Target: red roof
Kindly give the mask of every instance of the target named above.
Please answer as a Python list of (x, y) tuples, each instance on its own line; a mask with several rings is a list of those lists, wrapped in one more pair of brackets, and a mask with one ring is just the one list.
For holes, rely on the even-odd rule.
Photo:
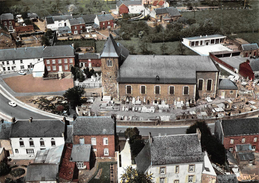
[(240, 64), (239, 69), (239, 74), (243, 76), (244, 78), (248, 78), (247, 77), (251, 80), (252, 79), (254, 79), (254, 74), (252, 69), (250, 65), (250, 61), (248, 60), (245, 62)]
[(59, 177), (66, 180), (70, 180), (70, 182), (73, 178), (75, 167), (75, 162), (70, 162), (70, 160), (73, 144), (65, 144), (65, 148), (59, 172)]
[(159, 2), (158, 5), (161, 6), (165, 3), (164, 2), (163, 0)]
[(154, 1), (153, 4), (153, 6), (156, 6), (158, 2), (159, 1)]

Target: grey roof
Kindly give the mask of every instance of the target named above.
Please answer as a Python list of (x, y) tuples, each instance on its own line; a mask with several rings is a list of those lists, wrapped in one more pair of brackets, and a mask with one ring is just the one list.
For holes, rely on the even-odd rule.
[(67, 137), (65, 141), (67, 143), (73, 143), (73, 125), (67, 125)]
[(238, 88), (235, 83), (228, 79), (220, 79), (219, 82), (219, 90), (237, 90)]
[(12, 13), (3, 13), (5, 14), (1, 14), (0, 19), (3, 20), (14, 20), (14, 17)]
[(222, 125), (224, 136), (235, 136), (244, 135), (259, 134), (259, 118), (249, 118), (245, 119), (238, 119), (226, 120), (222, 120)]
[(115, 135), (114, 122), (114, 121), (111, 117), (105, 116), (99, 116), (97, 117), (78, 117), (75, 121), (73, 125), (73, 135), (104, 135), (102, 134), (111, 135)]
[(88, 53), (80, 54), (79, 52), (78, 57), (78, 59), (100, 59), (100, 54), (98, 53)]
[(42, 150), (38, 151), (35, 158), (34, 163), (43, 163), (47, 164), (45, 163), (54, 164), (60, 164), (63, 151), (64, 147), (64, 144), (53, 148), (52, 148), (44, 150)]
[(12, 60), (29, 59), (42, 58), (43, 54), (43, 51), (44, 47), (42, 46), (38, 47), (26, 47), (10, 49), (0, 49), (0, 60), (3, 61), (8, 60)]
[(183, 38), (185, 39), (192, 40), (201, 39), (216, 38), (225, 38), (227, 37), (222, 35), (216, 34), (212, 35), (200, 36), (191, 37)]
[(47, 181), (55, 181), (57, 180), (57, 176), (59, 169), (59, 165), (55, 164), (31, 164), (27, 166), (26, 182)]
[(253, 71), (259, 71), (259, 59), (251, 59), (250, 62), (250, 66)]
[[(196, 84), (196, 72), (218, 72), (218, 69), (210, 58), (206, 56), (184, 56), (166, 55), (168, 56), (160, 55), (129, 55), (124, 62), (120, 68), (120, 72), (118, 78), (118, 83), (162, 83), (171, 83), (178, 84), (176, 83), (192, 84)], [(159, 80), (155, 77), (159, 76)]]
[(74, 57), (74, 48), (70, 45), (58, 45), (56, 46), (48, 46), (44, 48), (43, 54), (43, 58), (60, 57)]
[(62, 137), (65, 130), (65, 126), (64, 123), (58, 120), (46, 120), (48, 119), (43, 120), (39, 120), (33, 119), (32, 123), (31, 121), (30, 123), (29, 120), (19, 120), (14, 123), (12, 123), (11, 130), (10, 138), (23, 137)]
[(168, 14), (172, 17), (173, 16), (180, 16), (181, 15), (177, 9), (173, 7), (166, 7), (162, 8), (159, 8), (155, 9), (156, 15), (164, 14)]
[(27, 13), (27, 16), (30, 18), (37, 19), (38, 17), (39, 16), (35, 13)]
[(255, 157), (253, 152), (240, 152), (236, 154), (238, 155), (237, 156), (239, 160), (240, 161), (248, 161), (255, 160)]
[(1, 141), (3, 139), (9, 139), (10, 136), (11, 126), (12, 123), (10, 122), (4, 121), (3, 124), (0, 120), (0, 137)]
[(96, 16), (95, 14), (89, 14), (87, 15), (83, 15), (81, 16), (87, 25), (88, 24), (93, 24), (94, 22), (94, 20)]
[(217, 182), (220, 183), (238, 183), (238, 182), (237, 178), (235, 174), (227, 174), (223, 175), (217, 175)]
[(54, 21), (58, 21), (65, 20), (73, 19), (74, 18), (70, 15), (62, 15), (58, 16), (52, 16)]
[(110, 34), (107, 40), (104, 45), (101, 55), (101, 57), (107, 57), (111, 58), (114, 57), (118, 58), (119, 56), (119, 50), (117, 45), (112, 35)]
[(90, 160), (91, 148), (91, 144), (74, 144), (72, 150), (71, 157), (70, 161), (75, 162), (81, 161), (85, 162), (89, 162)]
[(252, 147), (251, 144), (237, 144), (235, 148), (236, 152), (248, 151), (252, 151)]
[(123, 4), (127, 5), (125, 6), (134, 5), (142, 5), (142, 0), (119, 0), (121, 1), (117, 1), (116, 5), (119, 7), (120, 6)]
[(54, 20), (53, 17), (46, 17), (46, 20), (47, 24), (54, 24)]
[(98, 18), (100, 22), (112, 20), (115, 18), (110, 14), (100, 14), (102, 15), (97, 15)]
[(67, 26), (63, 27), (58, 27), (58, 31), (57, 29), (58, 33), (62, 33), (60, 34), (65, 33), (71, 33), (71, 29)]
[(81, 17), (77, 17), (79, 18), (74, 18), (69, 20), (71, 26), (75, 25), (84, 24), (85, 24), (85, 22), (83, 18)]
[(148, 142), (144, 147), (135, 158), (135, 159), (137, 166), (137, 170), (141, 172), (145, 172), (151, 164), (151, 156), (150, 145)]
[(257, 43), (252, 43), (250, 44), (242, 44), (241, 46), (243, 51), (248, 51), (257, 50), (258, 48), (258, 47)]

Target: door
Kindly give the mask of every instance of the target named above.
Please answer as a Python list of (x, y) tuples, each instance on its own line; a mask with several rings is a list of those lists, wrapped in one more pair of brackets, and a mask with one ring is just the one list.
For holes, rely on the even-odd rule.
[(225, 91), (222, 91), (221, 94), (221, 98), (224, 99), (225, 97)]
[(59, 72), (62, 72), (63, 71), (62, 66), (59, 66)]

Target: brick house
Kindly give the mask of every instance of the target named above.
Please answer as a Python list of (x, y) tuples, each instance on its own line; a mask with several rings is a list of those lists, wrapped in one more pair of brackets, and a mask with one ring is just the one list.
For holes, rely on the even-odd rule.
[(259, 50), (257, 43), (252, 43), (250, 44), (242, 44), (241, 47), (241, 56), (246, 57), (248, 57), (253, 56), (258, 57), (258, 48)]
[(224, 146), (225, 148), (231, 152), (235, 152), (235, 146), (238, 144), (251, 144), (252, 146), (253, 151), (259, 152), (258, 138), (259, 140), (259, 125), (258, 127), (259, 119), (257, 118), (248, 118), (246, 119), (237, 119), (227, 120), (217, 121), (215, 124), (215, 135)]
[(98, 53), (80, 53), (78, 54), (79, 66), (82, 67), (86, 67), (93, 68), (95, 69), (96, 67), (99, 68), (101, 67), (101, 61), (100, 54)]
[(68, 26), (71, 30), (72, 34), (80, 34), (84, 32), (85, 32), (85, 22), (83, 18), (81, 17), (77, 17), (79, 18), (74, 18), (69, 20)]
[(99, 30), (100, 29), (113, 28), (114, 24), (114, 17), (110, 14), (100, 14), (102, 15), (97, 15), (94, 20), (94, 22), (97, 26), (98, 25)]
[(15, 30), (15, 21), (14, 17), (12, 13), (4, 13), (3, 15), (2, 13), (0, 17), (1, 23), (3, 26), (4, 27), (10, 32), (14, 32)]
[(121, 15), (125, 13), (132, 14), (139, 14), (143, 12), (144, 10), (145, 12), (145, 8), (143, 4), (142, 0), (133, 0), (135, 1), (127, 0), (119, 0), (118, 2), (117, 0), (116, 7), (116, 11)]
[(104, 157), (102, 158), (115, 157), (115, 139), (116, 131), (115, 124), (114, 120), (110, 117), (105, 117), (101, 116), (103, 117), (79, 117), (74, 121), (73, 128), (73, 143), (74, 145), (79, 144), (83, 145), (84, 144), (90, 144), (97, 158)]
[(177, 21), (180, 16), (181, 18), (181, 15), (177, 9), (173, 7), (164, 7), (162, 8), (157, 8), (153, 10), (152, 11), (150, 15), (152, 20), (163, 22), (161, 21)]
[(70, 45), (60, 45), (56, 46), (48, 46), (44, 48), (43, 53), (43, 58), (45, 66), (48, 72), (49, 77), (50, 76), (57, 75), (60, 77), (62, 77), (62, 75), (68, 75), (70, 72), (71, 67), (75, 65), (75, 61), (74, 48)]
[(121, 46), (116, 44), (111, 35), (105, 44), (101, 55), (102, 67), (103, 96), (110, 96), (122, 100), (137, 98), (141, 101), (150, 104), (159, 104), (163, 101), (169, 104), (172, 104), (176, 102), (186, 102), (195, 101), (198, 97), (203, 98), (208, 97), (215, 98), (218, 85), (218, 70), (213, 61), (209, 57), (203, 56), (178, 56), (172, 55), (168, 56), (160, 55), (128, 55)]

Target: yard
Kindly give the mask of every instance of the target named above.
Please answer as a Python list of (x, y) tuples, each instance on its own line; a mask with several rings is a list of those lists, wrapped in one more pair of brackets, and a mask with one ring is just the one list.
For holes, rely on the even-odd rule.
[[(101, 169), (102, 169), (102, 172), (100, 178), (98, 179), (93, 178), (93, 179), (88, 182), (91, 183), (103, 183), (110, 182), (110, 165), (112, 164), (116, 164), (116, 162), (100, 162), (99, 164), (99, 168), (97, 172)], [(94, 178), (96, 176), (95, 174)]]

